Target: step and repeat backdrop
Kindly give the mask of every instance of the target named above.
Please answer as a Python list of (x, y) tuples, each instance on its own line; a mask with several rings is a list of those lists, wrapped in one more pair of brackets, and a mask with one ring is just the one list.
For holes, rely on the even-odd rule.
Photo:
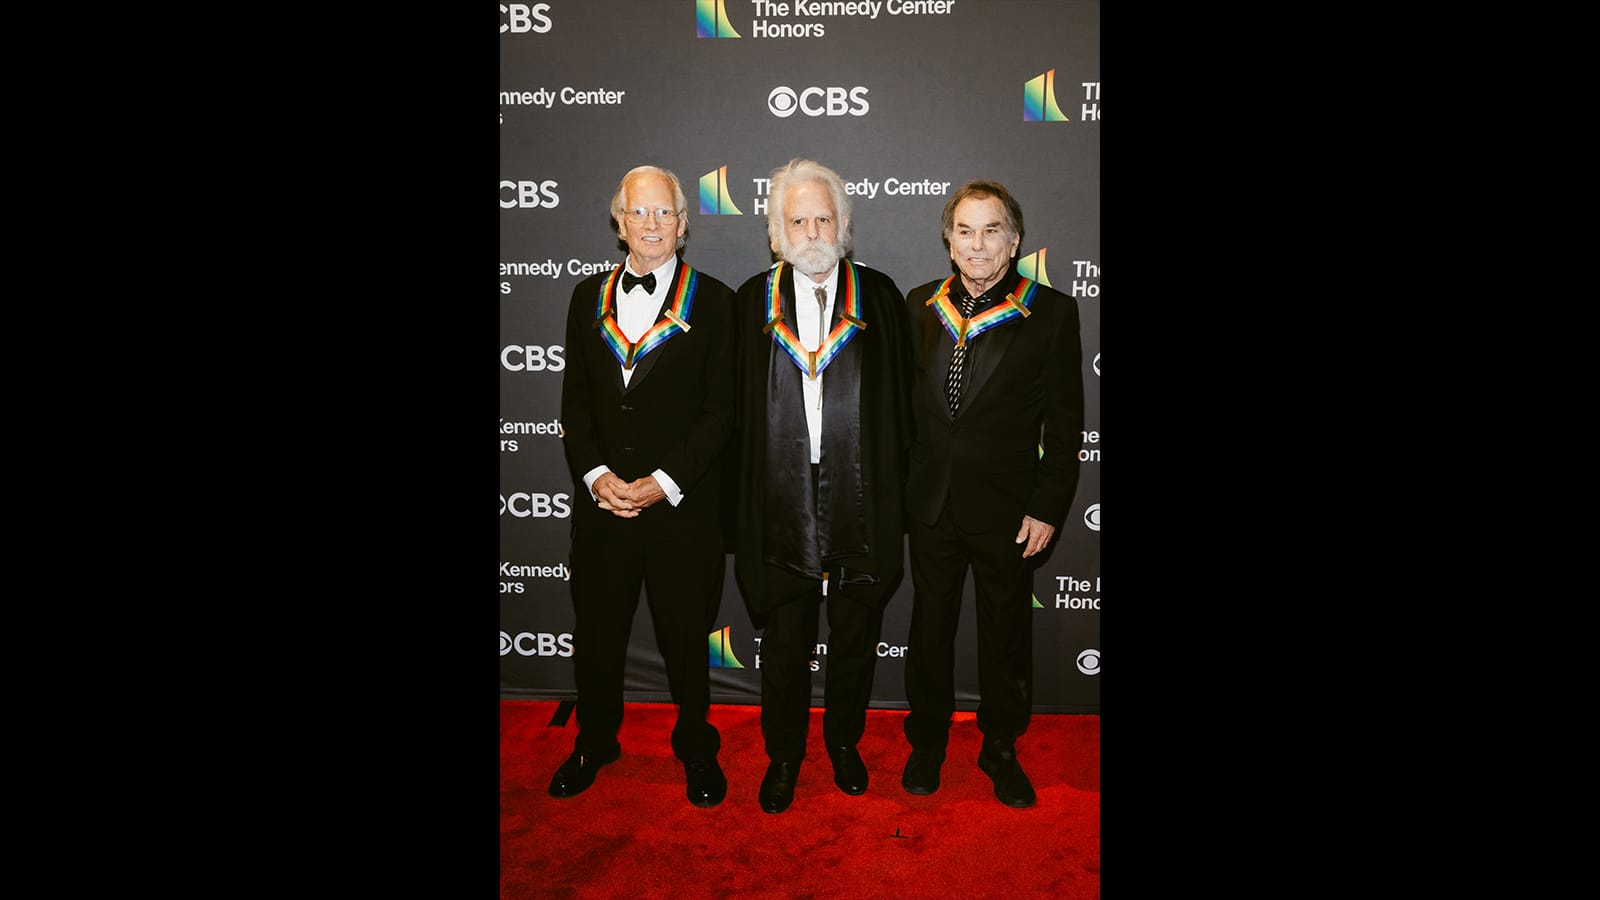
[[(689, 231), (683, 259), (732, 288), (773, 264), (765, 221), (770, 172), (797, 156), (813, 159), (839, 172), (853, 196), (854, 259), (892, 277), (902, 291), (955, 271), (940, 236), (941, 209), (952, 192), (968, 180), (987, 177), (1007, 186), (1023, 207), (1025, 231), (1019, 251), (1022, 272), (1077, 299), (1082, 326), (1085, 402), (1078, 496), (1034, 584), (1036, 712), (1100, 713), (1100, 4), (1094, 0), (553, 0), (500, 4), (500, 256), (499, 260), (500, 684), (503, 699), (572, 699), (575, 644), (569, 585), (570, 510), (586, 494), (564, 465), (560, 408), (565, 312), (574, 285), (588, 275), (622, 266), (626, 252), (609, 224), (609, 201), (623, 173), (644, 163), (675, 171), (688, 197)], [(758, 704), (761, 632), (752, 626), (732, 574), (731, 555), (717, 629), (706, 635), (714, 703)], [(909, 574), (886, 613), (872, 706), (905, 709), (903, 676), (912, 601)], [(628, 701), (671, 702), (642, 599), (628, 660)], [(975, 709), (978, 689), (970, 578), (958, 644), (957, 707)], [(814, 663), (814, 699), (819, 706), (827, 656), (825, 616)]]

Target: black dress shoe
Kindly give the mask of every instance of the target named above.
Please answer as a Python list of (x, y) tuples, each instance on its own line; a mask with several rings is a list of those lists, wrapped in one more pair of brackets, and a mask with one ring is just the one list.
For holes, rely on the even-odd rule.
[(780, 813), (789, 807), (792, 802), (800, 764), (796, 762), (788, 762), (772, 761), (760, 786), (760, 804), (763, 811), (770, 813)]
[(943, 755), (927, 749), (913, 748), (906, 764), (902, 778), (902, 785), (906, 792), (916, 795), (927, 795), (936, 792), (940, 785), (940, 770), (944, 759)]
[(560, 798), (565, 798), (577, 795), (592, 785), (599, 768), (618, 759), (620, 755), (620, 746), (616, 746), (609, 754), (601, 756), (587, 756), (575, 750), (556, 772), (549, 787), (550, 796)]
[(716, 759), (712, 758), (695, 760), (685, 763), (687, 786), (686, 793), (690, 802), (697, 807), (706, 808), (717, 806), (724, 799), (727, 787), (727, 780)]
[(851, 795), (862, 795), (868, 788), (868, 771), (857, 749), (853, 746), (831, 749), (829, 754), (833, 764), (835, 784), (845, 793)]
[(978, 758), (978, 767), (992, 779), (996, 797), (1005, 805), (1016, 808), (1032, 807), (1036, 801), (1035, 791), (1016, 757), (1014, 749), (984, 747)]

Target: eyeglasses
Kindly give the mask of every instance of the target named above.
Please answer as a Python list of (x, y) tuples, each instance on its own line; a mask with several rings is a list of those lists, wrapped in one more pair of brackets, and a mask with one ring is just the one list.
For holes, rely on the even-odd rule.
[(653, 209), (633, 208), (625, 211), (625, 215), (628, 221), (634, 224), (642, 224), (653, 214), (659, 223), (671, 223), (677, 218), (678, 212), (672, 209), (662, 208)]

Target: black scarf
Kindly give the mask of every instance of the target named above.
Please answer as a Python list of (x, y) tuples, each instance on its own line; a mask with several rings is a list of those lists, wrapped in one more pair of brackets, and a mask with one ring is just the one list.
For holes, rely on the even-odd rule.
[[(860, 407), (862, 336), (859, 332), (833, 359), (823, 372), (822, 434), (818, 484), (813, 487), (809, 434), (806, 421), (802, 381), (806, 376), (787, 353), (770, 341), (766, 393), (764, 562), (809, 578), (819, 578), (838, 559), (865, 556), (868, 546), (862, 483)], [(781, 306), (785, 321), (798, 321), (787, 271), (780, 271)], [(840, 306), (836, 304), (833, 322), (838, 322)]]

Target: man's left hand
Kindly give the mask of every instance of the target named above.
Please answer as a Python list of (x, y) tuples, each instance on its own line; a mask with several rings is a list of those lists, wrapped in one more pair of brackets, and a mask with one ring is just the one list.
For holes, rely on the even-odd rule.
[(646, 475), (626, 485), (622, 492), (624, 496), (631, 500), (636, 508), (641, 509), (651, 506), (656, 502), (665, 498), (666, 494), (652, 475)]
[(1020, 544), (1027, 543), (1023, 553), (1023, 558), (1031, 557), (1043, 551), (1052, 538), (1055, 532), (1055, 527), (1028, 516), (1024, 516), (1021, 528), (1016, 536), (1015, 543)]

